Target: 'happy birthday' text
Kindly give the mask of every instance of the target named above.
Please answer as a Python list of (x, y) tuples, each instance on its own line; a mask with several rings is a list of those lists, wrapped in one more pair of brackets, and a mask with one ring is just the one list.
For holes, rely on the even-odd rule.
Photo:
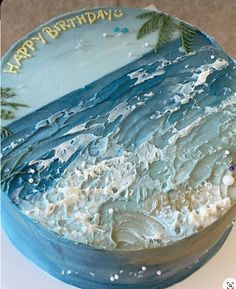
[(85, 12), (81, 14), (74, 16), (70, 18), (64, 19), (57, 22), (51, 26), (46, 26), (41, 29), (41, 31), (36, 34), (29, 39), (24, 42), (16, 51), (13, 57), (14, 61), (7, 63), (7, 70), (3, 71), (7, 73), (16, 74), (22, 65), (22, 61), (23, 61), (32, 57), (32, 53), (36, 50), (37, 41), (38, 42), (44, 45), (47, 44), (49, 39), (53, 39), (54, 40), (58, 38), (61, 34), (61, 33), (70, 29), (73, 29), (85, 24), (94, 24), (98, 20), (107, 20), (111, 21), (111, 20), (123, 17), (123, 10), (111, 10), (113, 9), (105, 10), (102, 9), (97, 11)]

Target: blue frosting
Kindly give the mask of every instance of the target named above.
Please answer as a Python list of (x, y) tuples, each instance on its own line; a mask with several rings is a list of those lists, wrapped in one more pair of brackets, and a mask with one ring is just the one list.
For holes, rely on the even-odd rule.
[[(173, 40), (157, 54), (153, 51), (115, 71), (85, 86), (67, 94), (10, 124), (9, 129), (15, 133), (2, 141), (4, 170), (2, 178), (6, 178), (17, 160), (19, 160), (16, 171), (5, 183), (2, 194), (3, 214), (3, 225), (7, 233), (16, 246), (29, 258), (39, 266), (57, 278), (82, 288), (154, 288), (163, 288), (186, 277), (207, 261), (221, 246), (231, 229), (225, 229), (234, 212), (230, 211), (215, 223), (199, 233), (179, 242), (180, 246), (168, 245), (171, 232), (166, 233), (168, 223), (162, 222), (161, 218), (155, 220), (153, 225), (153, 213), (149, 207), (155, 197), (164, 192), (170, 196), (186, 190), (197, 190), (207, 181), (218, 187), (229, 162), (235, 161), (236, 149), (235, 125), (236, 121), (235, 104), (234, 100), (236, 88), (235, 80), (236, 76), (235, 62), (212, 40), (199, 32), (194, 41), (194, 53), (187, 55), (180, 50), (180, 39)], [(82, 244), (83, 239), (73, 239), (60, 232), (52, 232), (52, 228), (33, 215), (34, 220), (25, 214), (35, 208), (43, 196), (55, 188), (60, 181), (84, 162), (89, 161), (93, 164), (125, 156), (131, 157), (130, 162), (135, 168), (134, 174), (139, 176), (129, 186), (135, 193), (131, 196), (125, 196), (125, 189), (120, 192), (117, 184), (118, 197), (109, 197), (102, 202), (100, 224), (102, 228), (112, 228), (105, 238), (86, 236), (89, 246)], [(148, 161), (148, 169), (140, 172), (136, 157), (141, 155), (140, 148), (147, 143), (158, 149), (159, 159)], [(145, 240), (145, 234), (152, 234), (152, 224), (155, 231), (160, 229), (160, 239), (155, 243)], [(176, 241), (196, 232), (192, 229), (185, 229), (179, 236), (175, 227)], [(109, 208), (116, 211), (112, 219), (106, 214)], [(110, 276), (120, 275), (116, 282), (111, 285)], [(224, 210), (225, 201), (230, 205), (229, 195), (220, 204)], [(131, 224), (125, 224), (121, 216), (127, 216)], [(231, 155), (226, 158), (222, 156), (225, 150), (229, 150)], [(142, 264), (148, 267), (147, 273), (141, 272)], [(96, 183), (90, 182), (88, 188), (96, 189)], [(191, 244), (197, 240), (199, 245), (191, 249)], [(136, 228), (135, 217), (140, 223), (141, 228)], [(134, 244), (129, 245), (127, 241), (135, 239)], [(216, 237), (209, 240), (209, 232)], [(184, 245), (189, 254), (183, 254)], [(157, 278), (157, 269), (163, 273)], [(154, 249), (159, 245), (169, 246)], [(136, 186), (136, 182), (141, 188), (139, 192)], [(109, 249), (99, 250), (93, 247)], [(168, 256), (167, 252), (172, 252), (172, 256)]]
[[(122, 114), (112, 122), (108, 122), (109, 113), (121, 103), (125, 102), (131, 106), (141, 101), (145, 101), (145, 107), (140, 106), (126, 119), (126, 123), (116, 136), (118, 143), (122, 143), (128, 150), (138, 147), (146, 139), (155, 132), (162, 121), (158, 119), (151, 120), (150, 116), (156, 112), (168, 117), (166, 124), (165, 132), (157, 142), (160, 147), (164, 147), (169, 139), (175, 134), (169, 130), (177, 121), (179, 130), (186, 127), (199, 117), (203, 116), (205, 112), (205, 107), (216, 107), (233, 94), (231, 90), (224, 91), (224, 87), (233, 87), (235, 75), (235, 63), (223, 51), (211, 46), (207, 46), (192, 56), (182, 55), (177, 49), (180, 45), (179, 40), (162, 50), (158, 56), (155, 52), (151, 52), (140, 59), (80, 89), (62, 97), (46, 106), (10, 124), (9, 129), (13, 131), (14, 135), (2, 141), (4, 152), (3, 161), (8, 160), (7, 167), (11, 167), (16, 160), (27, 148), (32, 147), (32, 151), (27, 154), (24, 160), (27, 164), (30, 160), (47, 159), (53, 156), (55, 147), (81, 134), (92, 133), (99, 137), (103, 137), (115, 132), (123, 122)], [(180, 102), (173, 99), (176, 93), (175, 85), (191, 79), (191, 70), (196, 69), (200, 66), (215, 61), (210, 59), (210, 55), (227, 60), (229, 64), (226, 71), (217, 70), (209, 77), (207, 86), (202, 85), (194, 99), (187, 103), (181, 104), (181, 98), (185, 97), (180, 94)], [(93, 142), (87, 146), (81, 146), (66, 163), (61, 163), (57, 160), (35, 177), (41, 179), (32, 192), (32, 185), (25, 182), (29, 177), (28, 173), (21, 178), (17, 177), (10, 180), (15, 184), (9, 187), (8, 195), (13, 196), (17, 187), (21, 188), (20, 197), (31, 196), (35, 191), (42, 193), (59, 178), (68, 165), (76, 158), (91, 146)], [(166, 67), (164, 74), (154, 77), (135, 86), (137, 79), (131, 79), (128, 75), (137, 70), (142, 70), (149, 74), (157, 70), (162, 64), (162, 57), (171, 62), (178, 58), (182, 59)], [(82, 132), (65, 135), (71, 129), (84, 123), (88, 124)], [(12, 149), (9, 144), (22, 138), (24, 141)], [(31, 168), (37, 169), (36, 165), (28, 165), (22, 169), (27, 170)], [(95, 122), (104, 124), (98, 128), (92, 126)], [(151, 91), (155, 96), (150, 99), (146, 96)], [(203, 39), (201, 43), (207, 45), (210, 41)], [(119, 151), (114, 151), (114, 155), (119, 155)], [(54, 176), (50, 181), (49, 175)], [(187, 69), (183, 68), (188, 65)]]

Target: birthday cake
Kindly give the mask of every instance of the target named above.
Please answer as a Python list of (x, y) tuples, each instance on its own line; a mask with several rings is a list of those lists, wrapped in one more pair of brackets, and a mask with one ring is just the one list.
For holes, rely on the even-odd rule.
[[(2, 59), (1, 105), (2, 163), (1, 174), (3, 217), (3, 226), (13, 243), (30, 259), (52, 275), (66, 282), (84, 288), (163, 288), (186, 277), (186, 268), (195, 270), (206, 261), (204, 254), (207, 248), (203, 246), (193, 258), (185, 256), (184, 265), (174, 269), (175, 261), (170, 268), (160, 257), (159, 250), (174, 248), (189, 238), (197, 238), (231, 212), (226, 224), (233, 220), (231, 210), (236, 200), (236, 64), (213, 39), (193, 26), (159, 11), (150, 11), (139, 9), (96, 8), (91, 10), (81, 10), (58, 17), (39, 27), (14, 45)], [(220, 246), (221, 231), (216, 237), (209, 259)], [(165, 257), (172, 255), (170, 250), (165, 252)], [(198, 261), (191, 267), (197, 255)], [(203, 256), (203, 261), (199, 262), (199, 256)]]

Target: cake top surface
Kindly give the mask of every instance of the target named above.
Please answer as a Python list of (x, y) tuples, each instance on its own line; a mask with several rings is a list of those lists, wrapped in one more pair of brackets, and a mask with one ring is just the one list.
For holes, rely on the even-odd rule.
[(12, 201), (22, 212), (48, 229), (72, 241), (110, 250), (134, 250), (162, 246), (194, 234), (219, 218), (236, 200), (235, 174), (236, 138), (236, 63), (218, 45), (214, 40), (189, 24), (158, 11), (128, 8), (97, 8), (90, 10), (83, 10), (60, 16), (39, 27), (13, 46), (2, 60), (2, 131), (5, 136), (2, 143), (3, 166), (2, 173), (3, 193), (7, 193)]
[[(60, 16), (41, 26), (16, 43), (3, 59), (2, 66), (3, 73), (2, 78), (2, 87), (17, 88), (17, 94), (14, 99), (21, 102), (24, 100), (28, 106), (19, 110), (15, 113), (17, 119), (57, 99), (61, 96), (83, 87), (104, 76), (132, 62), (153, 49), (156, 39), (151, 35), (147, 35), (147, 38), (141, 39), (137, 42), (137, 28), (141, 26), (143, 21), (135, 17), (142, 12), (138, 9), (126, 9), (110, 8), (102, 9), (99, 8), (95, 9), (78, 11)], [(3, 125), (11, 122), (13, 120), (3, 121)], [(129, 30), (125, 33), (121, 31), (127, 29)], [(150, 44), (145, 47), (145, 43)]]

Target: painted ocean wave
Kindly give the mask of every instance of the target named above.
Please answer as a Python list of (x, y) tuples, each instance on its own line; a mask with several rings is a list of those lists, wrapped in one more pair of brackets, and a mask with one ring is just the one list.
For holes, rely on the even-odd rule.
[[(5, 176), (11, 172), (11, 168), (19, 157), (27, 152), (17, 168), (22, 174), (13, 174), (4, 188), (14, 203), (27, 214), (55, 232), (77, 242), (82, 242), (101, 248), (138, 249), (163, 245), (190, 235), (213, 222), (230, 207), (233, 201), (232, 192), (221, 185), (221, 180), (227, 169), (228, 164), (236, 161), (236, 64), (220, 48), (210, 45), (208, 39), (202, 48), (192, 54), (186, 55), (178, 51), (179, 40), (172, 43), (158, 55), (152, 52), (124, 67), (83, 88), (73, 92), (10, 125), (15, 134), (3, 143), (3, 162), (6, 161)], [(230, 151), (230, 155), (225, 156), (225, 150)]]

